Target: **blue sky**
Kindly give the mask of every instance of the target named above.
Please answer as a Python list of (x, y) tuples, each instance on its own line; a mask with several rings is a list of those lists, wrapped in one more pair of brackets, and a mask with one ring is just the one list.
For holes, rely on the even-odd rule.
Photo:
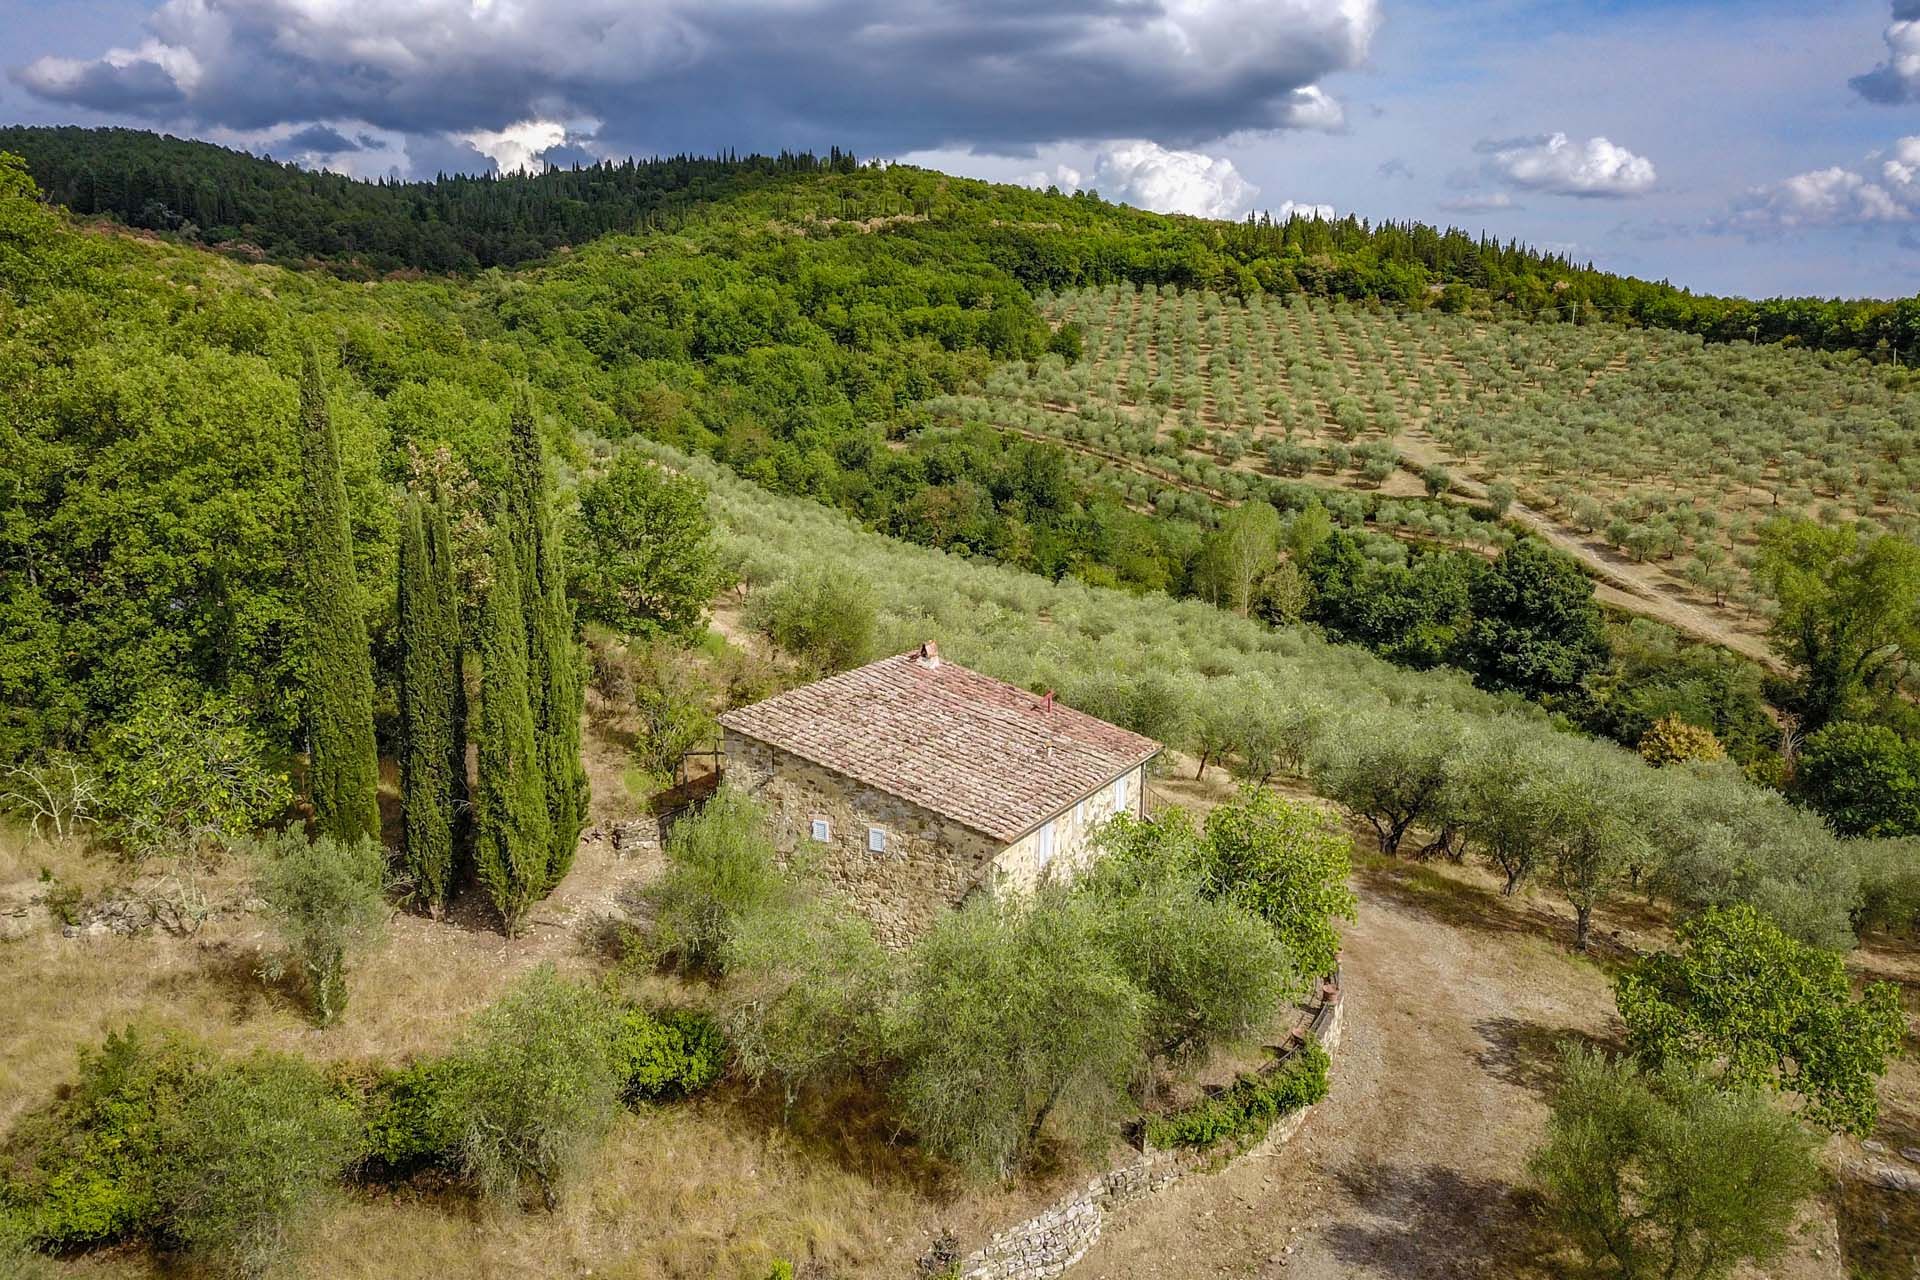
[(271, 0), (1, 0), (0, 120), (125, 124), (208, 138), (372, 177), (687, 149), (842, 146), (986, 177), (1092, 188), (1139, 205), (1224, 216), (1301, 207), (1454, 224), (1564, 250), (1602, 266), (1717, 292), (1884, 295), (1920, 292), (1920, 0), (1827, 0), (1816, 4), (1690, 0), (1058, 0), (1042, 8), (1020, 0)]

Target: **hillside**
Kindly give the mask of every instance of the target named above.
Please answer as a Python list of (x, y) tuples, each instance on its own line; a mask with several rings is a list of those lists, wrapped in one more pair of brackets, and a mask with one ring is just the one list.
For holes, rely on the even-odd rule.
[(780, 188), (792, 177), (838, 174), (816, 217), (967, 219), (999, 241), (995, 259), (1028, 289), (1053, 291), (1125, 282), (1383, 301), (1401, 307), (1497, 305), (1529, 318), (1627, 323), (1694, 333), (1712, 341), (1786, 342), (1910, 364), (1920, 353), (1920, 300), (1856, 302), (1809, 298), (1723, 299), (1579, 266), (1563, 256), (1450, 228), (1356, 218), (1218, 223), (1143, 215), (1091, 199), (1069, 201), (933, 175), (885, 177), (848, 154), (655, 158), (532, 174), (366, 182), (301, 169), (214, 145), (130, 130), (0, 126), (0, 150), (23, 155), (41, 188), (74, 211), (282, 262), (316, 261), (353, 275), (411, 269), (448, 273), (515, 265), (611, 232), (675, 224), (697, 205)]
[(1484, 541), (1484, 531), (1420, 509), (1421, 495), (1484, 503), (1488, 484), (1509, 486), (1510, 515), (1582, 558), (1619, 605), (1765, 660), (1765, 595), (1751, 579), (1759, 523), (1789, 513), (1920, 538), (1920, 412), (1904, 371), (1779, 346), (1723, 345), (1656, 331), (1380, 309), (1302, 299), (1250, 299), (1119, 286), (1060, 295), (1044, 304), (1051, 321), (1086, 333), (1082, 361), (1010, 367), (989, 378), (981, 394), (943, 399), (937, 411), (1032, 438), (1055, 439), (1093, 460), (1130, 500), (1165, 509), (1173, 489), (1230, 502), (1263, 490), (1297, 506), (1304, 485), (1402, 500), (1403, 518), (1374, 502), (1373, 519), (1408, 538)]

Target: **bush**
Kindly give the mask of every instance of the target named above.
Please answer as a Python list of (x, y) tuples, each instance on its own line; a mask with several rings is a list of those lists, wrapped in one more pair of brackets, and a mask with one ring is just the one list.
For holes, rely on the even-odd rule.
[(1644, 1078), (1629, 1065), (1578, 1049), (1566, 1053), (1545, 1144), (1529, 1162), (1549, 1222), (1600, 1271), (1627, 1280), (1699, 1279), (1728, 1273), (1741, 1264), (1764, 1264), (1781, 1253), (1800, 1205), (1821, 1183), (1812, 1138), (1755, 1090), (1720, 1091), (1679, 1070)]
[(130, 1030), (109, 1035), (101, 1049), (81, 1051), (79, 1080), (66, 1098), (25, 1121), (8, 1144), (8, 1175), (1, 1203), (26, 1245), (58, 1251), (135, 1239), (175, 1245), (223, 1275), (263, 1274), (281, 1257), (288, 1239), (352, 1158), (358, 1126), (353, 1105), (302, 1058), (265, 1054), (219, 1066), (198, 1046), (177, 1034)]
[(926, 1148), (978, 1178), (1005, 1178), (1025, 1164), (1051, 1121), (1086, 1148), (1097, 1148), (1111, 1135), (1111, 1124), (1126, 1106), (1125, 1085), (1140, 1063), (1145, 1001), (1100, 944), (1093, 915), (1055, 890), (1044, 890), (1030, 902), (980, 898), (945, 916), (916, 948), (897, 1028), (904, 1070), (896, 1092), (906, 1120)]
[(548, 967), (530, 972), (478, 1018), (454, 1058), (448, 1104), (457, 1120), (461, 1168), (486, 1197), (500, 1203), (517, 1204), (528, 1190), (536, 1191), (549, 1210), (558, 1204), (564, 1186), (615, 1119), (622, 1084), (614, 1061), (615, 1013), (608, 999), (597, 989), (560, 978)]
[(1697, 726), (1675, 716), (1670, 715), (1656, 720), (1638, 741), (1637, 751), (1643, 759), (1657, 767), (1671, 764), (1718, 760), (1725, 757), (1725, 749), (1711, 730)]
[(342, 1174), (354, 1154), (358, 1123), (353, 1106), (305, 1059), (263, 1053), (219, 1069), (168, 1120), (170, 1159), (162, 1164), (156, 1187), (166, 1208), (166, 1233), (194, 1255), (209, 1261), (222, 1273), (243, 1276), (265, 1275), (284, 1256), (291, 1238)]
[(1328, 1091), (1329, 1056), (1317, 1042), (1309, 1040), (1300, 1052), (1271, 1071), (1241, 1074), (1227, 1090), (1172, 1115), (1150, 1119), (1146, 1129), (1149, 1145), (1162, 1148), (1176, 1147), (1209, 1148), (1227, 1140), (1258, 1142), (1281, 1117), (1322, 1100)]
[(1910, 839), (1850, 841), (1844, 846), (1851, 855), (1859, 875), (1861, 898), (1855, 917), (1857, 927), (1910, 931), (1920, 926), (1920, 839)]
[(1680, 925), (1677, 951), (1651, 954), (1615, 978), (1616, 1002), (1634, 1051), (1651, 1066), (1674, 1064), (1711, 1071), (1732, 1088), (1771, 1087), (1800, 1096), (1805, 1117), (1832, 1129), (1864, 1136), (1873, 1126), (1878, 1107), (1876, 1085), (1906, 1028), (1895, 987), (1875, 982), (1854, 999), (1842, 955), (1796, 942), (1749, 906), (1707, 912)]
[(302, 831), (292, 830), (258, 841), (259, 889), (285, 944), (307, 981), (315, 1020), (325, 1027), (337, 1020), (346, 1005), (346, 967), (349, 954), (369, 947), (381, 934), (390, 910), (386, 901), (387, 861), (385, 849), (369, 837), (347, 842), (324, 836), (310, 843)]
[(874, 654), (877, 614), (871, 587), (848, 572), (831, 568), (809, 571), (782, 582), (754, 598), (749, 613), (754, 626), (781, 648), (825, 675), (847, 670), (869, 661)]
[(365, 1097), (359, 1163), (364, 1173), (377, 1179), (402, 1179), (432, 1169), (451, 1171), (458, 1167), (462, 1137), (461, 1121), (450, 1102), (454, 1065), (451, 1059), (425, 1059), (405, 1066), (380, 1072), (369, 1086)]
[(617, 1014), (613, 1025), (612, 1062), (623, 1097), (629, 1100), (655, 1100), (682, 1096), (705, 1088), (719, 1079), (725, 1068), (727, 1049), (718, 1027), (708, 1015), (692, 1010), (665, 1010), (656, 1012), (631, 1007)]
[(168, 1148), (169, 1125), (202, 1086), (211, 1062), (202, 1048), (176, 1033), (130, 1029), (109, 1034), (101, 1048), (80, 1051), (78, 1080), (63, 1100), (28, 1117), (8, 1140), (5, 1192), (0, 1201), (23, 1225), (25, 1240), (33, 1246), (60, 1251), (156, 1234), (164, 1223), (158, 1183), (173, 1152)]
[(651, 930), (643, 942), (643, 955), (656, 962), (670, 962), (685, 972), (712, 975), (726, 973), (730, 943), (740, 933), (742, 922), (761, 914), (797, 910), (804, 890), (778, 863), (766, 833), (766, 816), (757, 802), (735, 789), (723, 787), (696, 813), (675, 823), (666, 842), (667, 871), (642, 892), (654, 915)]

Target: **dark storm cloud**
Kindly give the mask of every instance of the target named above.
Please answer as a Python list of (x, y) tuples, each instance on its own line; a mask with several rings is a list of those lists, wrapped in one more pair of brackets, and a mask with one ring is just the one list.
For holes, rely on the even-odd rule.
[(1173, 144), (1216, 138), (1234, 130), (1325, 125), (1329, 105), (1296, 92), (1363, 60), (1378, 17), (1378, 0), (981, 0), (648, 0), (559, 0), (539, 5), (437, 0), (402, 6), (376, 0), (167, 0), (124, 47), (92, 61), (43, 57), (14, 72), (19, 83), (45, 100), (239, 130), (261, 130), (319, 120), (352, 120), (410, 135), (496, 130), (526, 119), (598, 119), (603, 141), (651, 149), (840, 144), (882, 154), (959, 143), (1000, 150), (1063, 138), (1153, 137)]
[(333, 128), (319, 124), (313, 124), (297, 131), (277, 145), (296, 153), (338, 154), (355, 152), (363, 148), (360, 144), (348, 138)]
[(1920, 100), (1920, 0), (1893, 0), (1891, 23), (1883, 34), (1888, 50), (1888, 58), (1870, 71), (1851, 78), (1849, 85), (1861, 96), (1869, 101), (1885, 105), (1895, 105)]

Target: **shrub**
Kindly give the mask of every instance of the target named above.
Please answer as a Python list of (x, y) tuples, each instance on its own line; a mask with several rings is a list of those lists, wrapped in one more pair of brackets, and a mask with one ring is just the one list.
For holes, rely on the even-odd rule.
[(653, 913), (652, 927), (643, 944), (647, 957), (671, 963), (687, 972), (714, 975), (726, 972), (729, 943), (739, 934), (742, 922), (759, 914), (796, 909), (803, 892), (795, 879), (779, 866), (766, 835), (766, 816), (757, 802), (735, 789), (723, 787), (696, 813), (675, 823), (666, 842), (667, 871), (642, 892)]
[(1099, 942), (1094, 915), (1053, 889), (1028, 902), (980, 898), (945, 916), (915, 949), (897, 1031), (904, 1070), (896, 1090), (905, 1118), (926, 1148), (978, 1178), (1005, 1178), (1026, 1163), (1051, 1120), (1090, 1149), (1104, 1141), (1125, 1104), (1125, 1085), (1139, 1063), (1145, 1002)]
[(65, 1250), (154, 1234), (164, 1223), (158, 1182), (173, 1153), (168, 1149), (169, 1123), (201, 1087), (210, 1062), (203, 1049), (178, 1034), (130, 1029), (109, 1034), (101, 1048), (80, 1050), (78, 1080), (64, 1099), (28, 1117), (8, 1140), (5, 1193), (0, 1202), (21, 1222), (27, 1243), (50, 1250)]
[(454, 1063), (449, 1059), (424, 1059), (406, 1066), (380, 1072), (366, 1090), (359, 1162), (364, 1172), (379, 1179), (402, 1179), (429, 1169), (453, 1170), (458, 1166), (462, 1136), (460, 1119), (450, 1102)]
[(613, 1122), (621, 1086), (614, 1058), (614, 1010), (598, 989), (559, 978), (550, 967), (530, 972), (478, 1018), (454, 1057), (449, 1103), (457, 1119), (461, 1168), (486, 1197), (501, 1203), (518, 1203), (527, 1190), (536, 1191), (549, 1210), (557, 1205), (565, 1184)]
[(370, 946), (382, 933), (389, 911), (385, 895), (387, 875), (386, 851), (371, 838), (343, 841), (324, 836), (310, 843), (302, 831), (292, 830), (259, 842), (259, 888), (285, 944), (307, 981), (314, 1017), (322, 1026), (335, 1022), (347, 1004), (346, 968), (349, 955)]
[(354, 1152), (357, 1127), (354, 1107), (305, 1059), (263, 1053), (219, 1069), (168, 1120), (168, 1142), (174, 1156), (162, 1164), (156, 1187), (166, 1210), (166, 1234), (225, 1274), (248, 1276), (264, 1275), (285, 1255), (289, 1241), (344, 1171)]
[(1312, 805), (1289, 801), (1270, 791), (1249, 792), (1237, 803), (1216, 808), (1206, 820), (1207, 882), (1212, 892), (1259, 915), (1273, 929), (1297, 974), (1312, 978), (1332, 971), (1340, 948), (1336, 921), (1354, 919), (1357, 903), (1349, 886), (1351, 842), (1326, 812)]
[(1801, 1096), (1806, 1118), (1837, 1131), (1863, 1135), (1872, 1129), (1878, 1107), (1876, 1085), (1906, 1028), (1894, 986), (1875, 982), (1854, 999), (1842, 955), (1795, 941), (1751, 907), (1707, 911), (1678, 929), (1679, 950), (1650, 955), (1615, 978), (1616, 1001), (1633, 1049), (1647, 1063), (1709, 1069), (1733, 1089), (1767, 1086)]
[(727, 1049), (718, 1027), (708, 1015), (694, 1010), (651, 1011), (630, 1007), (616, 1015), (613, 1026), (612, 1065), (623, 1096), (630, 1100), (650, 1100), (677, 1097), (704, 1089), (719, 1079), (725, 1067)]
[(1702, 761), (1711, 762), (1725, 757), (1725, 749), (1711, 730), (1690, 723), (1675, 716), (1669, 715), (1656, 720), (1639, 740), (1637, 748), (1641, 757), (1655, 766)]
[(874, 650), (877, 615), (871, 586), (844, 570), (829, 568), (804, 572), (755, 597), (749, 612), (754, 625), (780, 647), (826, 675), (850, 669), (871, 659)]
[(1811, 1136), (1754, 1090), (1721, 1091), (1682, 1071), (1669, 1071), (1651, 1078), (1587, 1050), (1568, 1051), (1552, 1102), (1547, 1141), (1529, 1163), (1548, 1221), (1600, 1271), (1627, 1280), (1699, 1279), (1728, 1273), (1741, 1264), (1763, 1264), (1781, 1254), (1799, 1206), (1821, 1183)]
[(1147, 1136), (1150, 1146), (1208, 1148), (1227, 1140), (1258, 1142), (1281, 1117), (1322, 1100), (1328, 1091), (1329, 1056), (1317, 1042), (1309, 1040), (1300, 1052), (1270, 1071), (1241, 1074), (1228, 1089), (1170, 1116), (1155, 1117), (1147, 1123)]
[(1861, 928), (1875, 927), (1906, 931), (1920, 925), (1920, 839), (1850, 840), (1844, 846), (1851, 855), (1859, 875), (1861, 900), (1856, 912), (1856, 925)]

